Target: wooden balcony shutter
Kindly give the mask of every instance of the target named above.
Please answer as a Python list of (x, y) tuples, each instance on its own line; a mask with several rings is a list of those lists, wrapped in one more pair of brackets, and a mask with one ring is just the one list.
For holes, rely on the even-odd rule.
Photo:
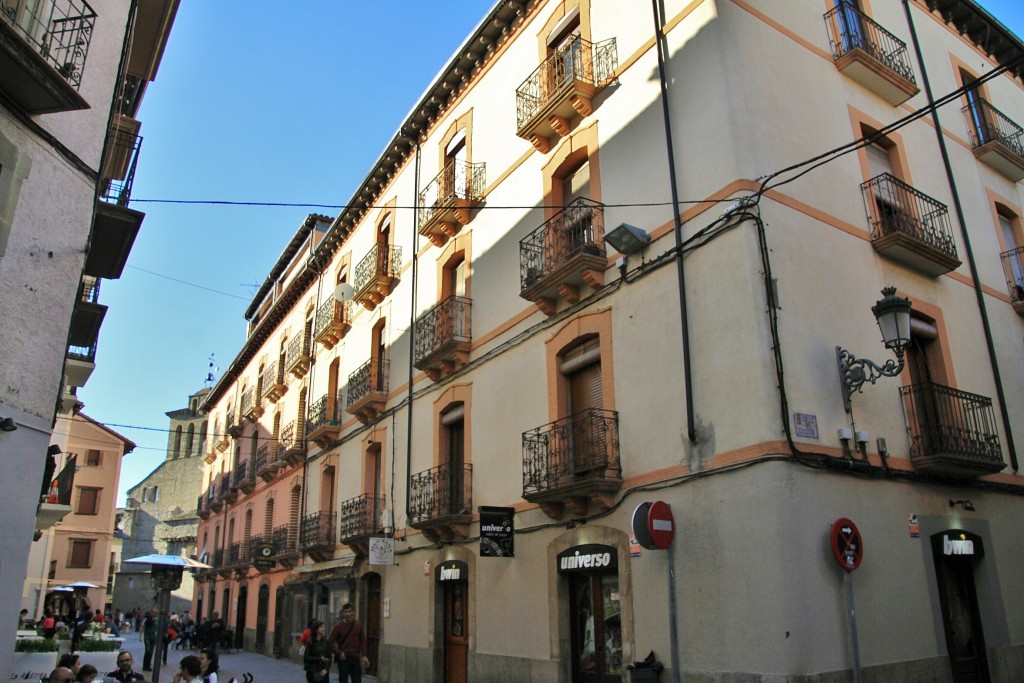
[(601, 372), (599, 339), (596, 338), (568, 352), (563, 358), (560, 368), (561, 373), (567, 377), (569, 384), (569, 398), (568, 413), (573, 414), (593, 408), (599, 409), (603, 407), (603, 392)]

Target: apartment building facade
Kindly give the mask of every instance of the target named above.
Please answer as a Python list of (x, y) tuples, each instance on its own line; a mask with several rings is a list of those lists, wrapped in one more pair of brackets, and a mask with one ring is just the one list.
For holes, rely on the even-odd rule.
[[(1017, 522), (1024, 506), (1016, 443), (1021, 443), (1022, 279), (1024, 44), (997, 20), (971, 1), (777, 3), (766, 0), (669, 1), (648, 7), (614, 0), (499, 1), (427, 89), (337, 218), (308, 217), (247, 310), (248, 339), (205, 403), (211, 429), (198, 534), (214, 568), (197, 576), (196, 614), (221, 613), (244, 646), (291, 657), (308, 618), (336, 619), (338, 605), (351, 600), (368, 629), (371, 670), (383, 681), (625, 681), (626, 664), (654, 654), (684, 680), (834, 680), (860, 667), (878, 680), (1015, 680), (1021, 676), (1024, 623), (1012, 580), (1022, 559)], [(856, 585), (856, 647), (846, 611)]]
[[(0, 565), (0, 599), (7, 605), (19, 604), (32, 538), (72, 511), (74, 470), (55, 470), (55, 452), (62, 449), (54, 435), (56, 418), (69, 419), (81, 408), (75, 390), (86, 382), (95, 365), (96, 343), (106, 308), (98, 299), (101, 280), (119, 277), (144, 215), (128, 207), (140, 139), (137, 115), (147, 84), (155, 78), (178, 4), (176, 0), (4, 0), (0, 5), (0, 316), (0, 346), (6, 359), (0, 372), (0, 415), (5, 421), (0, 447), (6, 456), (0, 466), (0, 487), (8, 513), (0, 538), (12, 561)], [(10, 670), (10, 652), (0, 650), (0, 674)], [(47, 495), (55, 473), (60, 490), (55, 502)]]

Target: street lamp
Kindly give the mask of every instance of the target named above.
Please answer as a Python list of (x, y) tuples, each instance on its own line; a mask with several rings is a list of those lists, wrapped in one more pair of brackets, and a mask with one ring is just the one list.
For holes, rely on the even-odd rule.
[(884, 345), (895, 352), (896, 360), (890, 359), (882, 366), (868, 359), (857, 359), (853, 354), (839, 346), (836, 348), (845, 411), (850, 413), (852, 393), (860, 391), (864, 382), (874, 383), (881, 377), (896, 377), (902, 370), (905, 363), (904, 350), (910, 340), (910, 322), (912, 305), (909, 299), (896, 296), (896, 287), (887, 287), (882, 290), (883, 297), (871, 309), (882, 333)]
[(210, 569), (210, 566), (192, 559), (173, 555), (151, 554), (123, 561), (127, 564), (149, 564), (151, 568), (151, 585), (157, 592), (157, 608), (158, 612), (157, 631), (157, 649), (154, 655), (152, 681), (158, 683), (161, 665), (163, 640), (167, 627), (170, 593), (181, 586), (183, 570)]

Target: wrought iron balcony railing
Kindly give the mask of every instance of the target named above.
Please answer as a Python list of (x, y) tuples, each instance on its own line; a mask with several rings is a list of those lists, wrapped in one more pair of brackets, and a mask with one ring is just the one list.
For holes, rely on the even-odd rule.
[(582, 197), (575, 200), (526, 237), (520, 241), (520, 257), (521, 291), (525, 291), (547, 275), (567, 264), (575, 256), (582, 253), (604, 257), (603, 231), (604, 205)]
[(241, 544), (237, 542), (235, 543), (231, 543), (227, 548), (225, 563), (225, 567), (233, 567), (238, 566), (241, 562)]
[(553, 101), (558, 99), (578, 81), (597, 89), (606, 85), (613, 79), (617, 65), (617, 50), (615, 37), (596, 44), (577, 36), (573, 41), (548, 56), (538, 67), (516, 90), (517, 112), (517, 129), (522, 130)]
[(113, 178), (104, 178), (101, 186), (100, 199), (107, 203), (119, 206), (126, 207), (129, 203), (141, 145), (143, 140), (142, 136), (125, 131), (116, 129), (111, 132), (109, 144), (112, 148), (107, 153), (111, 158), (124, 159), (126, 169), (123, 177)]
[(268, 442), (258, 446), (256, 453), (252, 458), (253, 470), (253, 475), (258, 475), (261, 471), (265, 470), (270, 463), (269, 456), (270, 451)]
[(330, 425), (337, 425), (340, 420), (341, 395), (333, 396), (329, 394), (325, 394), (311, 404), (309, 408), (305, 429), (306, 436), (311, 438), (314, 433), (321, 428)]
[(450, 296), (419, 318), (416, 323), (415, 361), (414, 365), (422, 370), (421, 364), (449, 345), (467, 344), (471, 342), (471, 310), (472, 300), (465, 297)]
[(257, 535), (255, 536), (250, 536), (248, 540), (245, 544), (248, 559), (259, 557), (259, 546), (263, 544), (267, 538), (265, 535)]
[(910, 454), (912, 464), (917, 468), (955, 476), (976, 476), (983, 473), (1000, 471), (1004, 466), (991, 398), (932, 383), (922, 383), (902, 387), (900, 391), (911, 442)]
[(84, 276), (80, 285), (80, 291), (79, 300), (85, 303), (98, 303), (101, 284), (101, 279), (89, 276)]
[(873, 240), (899, 233), (955, 259), (957, 254), (949, 219), (947, 206), (910, 186), (888, 173), (884, 173), (862, 184), (862, 189)]
[(0, 4), (0, 20), (4, 21), (53, 67), (65, 80), (77, 90), (80, 86), (83, 72), (97, 15), (84, 0), (3, 0)]
[(445, 463), (412, 476), (410, 487), (410, 523), (416, 525), (453, 516), (472, 515), (472, 464), (466, 464), (455, 466)]
[(225, 552), (223, 548), (218, 548), (214, 550), (212, 558), (211, 565), (214, 569), (219, 569), (224, 566), (224, 562)]
[(261, 389), (261, 397), (265, 396), (271, 393), (276, 385), (283, 383), (283, 369), (279, 367), (279, 363), (275, 361), (265, 366), (260, 376), (259, 381)]
[(243, 415), (249, 413), (253, 406), (254, 400), (254, 390), (251, 386), (242, 393), (240, 401), (240, 410)]
[(365, 494), (342, 503), (339, 519), (339, 538), (342, 543), (380, 533), (384, 530), (381, 519), (385, 506), (385, 497)]
[(968, 125), (972, 147), (976, 148), (991, 142), (995, 142), (1005, 147), (1014, 154), (1024, 159), (1024, 130), (1018, 125), (985, 100), (978, 98), (963, 108), (963, 112)]
[(621, 479), (621, 467), (619, 457), (618, 412), (599, 409), (590, 409), (523, 433), (523, 485), (524, 497), (551, 492), (589, 480)]
[(486, 163), (472, 163), (452, 159), (437, 176), (428, 183), (419, 196), (420, 208), (419, 222), (421, 226), (426, 225), (435, 219), (440, 209), (462, 203), (469, 205), (481, 201), (486, 181)]
[(69, 345), (67, 351), (67, 358), (83, 362), (94, 363), (97, 349), (97, 342), (93, 342), (90, 346), (83, 346)]
[(231, 487), (231, 472), (224, 472), (219, 478), (219, 483), (217, 487), (218, 491), (218, 499), (222, 500), (229, 496), (228, 495)]
[(254, 475), (254, 472), (250, 473), (248, 468), (249, 462), (247, 459), (236, 464), (232, 473), (232, 486), (235, 488), (240, 488), (249, 483), (249, 478), (251, 474)]
[(824, 15), (834, 60), (838, 61), (845, 55), (856, 50), (862, 50), (901, 78), (916, 85), (916, 82), (906, 44), (863, 13), (850, 0), (844, 0)]
[(1020, 247), (1004, 252), (1000, 255), (1002, 260), (1009, 293), (1013, 304), (1024, 304), (1024, 247)]
[(309, 355), (309, 338), (303, 334), (295, 337), (289, 341), (286, 350), (285, 359), (285, 363), (288, 368), (293, 367), (300, 359)]
[(371, 358), (358, 369), (349, 375), (347, 389), (347, 402), (350, 407), (359, 402), (371, 394), (387, 394), (389, 385), (389, 358)]
[(336, 515), (332, 512), (319, 512), (304, 516), (302, 520), (300, 544), (304, 552), (320, 549), (333, 548), (335, 544)]
[(391, 278), (397, 278), (401, 263), (402, 247), (383, 244), (375, 244), (358, 264), (355, 269), (354, 284), (354, 289), (358, 292), (364, 289), (375, 280), (382, 277)]
[(298, 536), (294, 525), (290, 524), (286, 524), (277, 527), (273, 529), (271, 537), (274, 547), (274, 556), (279, 557), (285, 555), (290, 555), (298, 552)]

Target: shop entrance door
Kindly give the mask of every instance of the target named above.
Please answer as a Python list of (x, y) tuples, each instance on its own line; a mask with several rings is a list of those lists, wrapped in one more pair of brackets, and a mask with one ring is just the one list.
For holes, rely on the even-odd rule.
[(468, 585), (465, 581), (443, 583), (444, 593), (444, 649), (445, 683), (466, 683), (467, 677), (468, 643), (467, 624), (468, 605), (467, 592)]
[(247, 591), (247, 587), (243, 585), (239, 587), (236, 609), (236, 619), (234, 641), (235, 648), (242, 649), (244, 642), (244, 635), (246, 623)]
[(623, 678), (621, 624), (618, 579), (617, 574), (594, 575), (590, 574), (570, 575), (570, 621), (572, 656), (572, 679), (574, 683), (621, 683)]
[[(935, 568), (949, 659), (955, 683), (986, 683), (990, 680), (984, 639), (974, 577), (976, 556), (939, 552), (939, 544), (935, 544)], [(955, 539), (946, 541), (946, 549), (953, 549), (952, 543), (966, 543), (972, 541)], [(980, 541), (974, 541), (971, 549), (980, 551)], [(967, 546), (959, 545), (956, 550)]]
[(255, 650), (260, 653), (264, 653), (266, 646), (266, 634), (269, 616), (269, 604), (270, 592), (269, 585), (264, 584), (259, 587), (258, 596), (255, 642)]

